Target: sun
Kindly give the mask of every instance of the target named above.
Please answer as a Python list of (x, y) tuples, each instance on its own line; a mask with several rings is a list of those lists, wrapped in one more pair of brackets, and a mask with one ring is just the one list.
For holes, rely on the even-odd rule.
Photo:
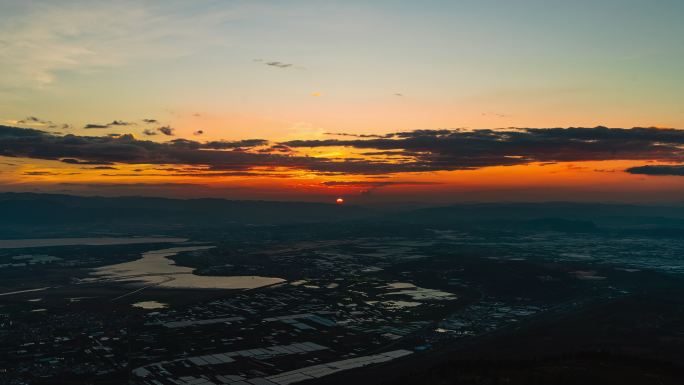
[(344, 199), (342, 198), (337, 198), (336, 200), (336, 204), (342, 204), (344, 203)]

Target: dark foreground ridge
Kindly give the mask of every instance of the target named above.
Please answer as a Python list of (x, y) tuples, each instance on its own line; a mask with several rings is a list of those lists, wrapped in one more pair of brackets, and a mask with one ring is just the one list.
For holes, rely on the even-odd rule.
[(684, 316), (684, 303), (678, 295), (671, 295), (662, 290), (667, 287), (677, 293), (681, 292), (681, 282), (672, 281), (665, 285), (646, 283), (648, 294), (632, 295), (613, 300), (591, 303), (574, 312), (562, 308), (542, 315), (521, 325), (505, 329), (416, 357), (410, 362), (394, 362), (382, 367), (370, 368), (328, 379), (322, 383), (326, 385), (339, 385), (373, 378), (369, 383), (387, 385), (408, 385), (451, 384), (480, 385), (491, 384), (532, 385), (553, 384), (565, 385), (602, 384), (644, 385), (653, 384), (680, 384), (684, 362), (680, 350), (684, 348), (684, 326), (680, 323)]

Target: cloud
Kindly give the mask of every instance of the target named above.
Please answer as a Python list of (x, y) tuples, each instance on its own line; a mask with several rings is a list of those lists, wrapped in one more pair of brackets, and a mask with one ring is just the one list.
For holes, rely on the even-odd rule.
[(265, 62), (266, 65), (273, 67), (282, 68), (286, 68), (294, 66), (292, 65), (294, 64), (279, 62), (281, 61), (271, 61), (269, 62)]
[(362, 195), (369, 195), (377, 190), (385, 187), (406, 186), (437, 185), (441, 184), (440, 182), (420, 181), (384, 181), (380, 180), (376, 181), (373, 180), (369, 181), (330, 181), (322, 182), (321, 184), (326, 186), (335, 188), (336, 187), (360, 189)]
[(260, 150), (257, 151), (264, 153), (292, 153), (295, 151), (294, 150), (287, 146), (282, 144), (276, 144)]
[(226, 149), (247, 148), (269, 143), (262, 139), (252, 139), (236, 141), (216, 141), (204, 143), (183, 139), (177, 139), (164, 143), (136, 139), (133, 135), (127, 134), (112, 136), (80, 136), (72, 134), (61, 136), (35, 129), (0, 126), (0, 156), (55, 160), (70, 164), (112, 165), (112, 163), (143, 164), (172, 164), (205, 165), (220, 170), (243, 169), (255, 166), (278, 166), (279, 159), (271, 154), (260, 154), (244, 152), (226, 151)]
[[(295, 140), (272, 144), (262, 139), (200, 142), (181, 138), (162, 143), (138, 139), (130, 134), (99, 136), (58, 135), (36, 129), (0, 126), (0, 156), (53, 160), (77, 164), (99, 164), (110, 165), (114, 163), (194, 166), (203, 168), (205, 173), (220, 172), (262, 172), (270, 170), (305, 170), (323, 175), (353, 174), (360, 175), (384, 175), (396, 173), (465, 170), (494, 166), (521, 165), (532, 163), (594, 161), (609, 160), (652, 160), (684, 163), (684, 130), (648, 128), (531, 128), (492, 130), (421, 130), (392, 133), (382, 138), (368, 138), (313, 140)], [(387, 156), (381, 160), (364, 157), (330, 158), (298, 155), (292, 150), (307, 147), (318, 147), (345, 146)]]
[(43, 120), (34, 116), (30, 116), (21, 121), (18, 122), (21, 123), (28, 123), (35, 122), (40, 123), (44, 122)]
[(376, 188), (389, 186), (426, 185), (436, 185), (443, 184), (438, 182), (422, 181), (326, 181), (321, 184), (332, 187), (361, 187), (370, 188), (368, 187)]
[(161, 126), (163, 127), (158, 127), (157, 130), (158, 131), (167, 136), (173, 136), (174, 134), (174, 128), (172, 128), (169, 126)]
[(135, 123), (127, 122), (119, 120), (115, 120), (107, 124), (107, 126), (126, 126), (135, 125)]
[(32, 176), (55, 176), (60, 175), (60, 174), (49, 171), (26, 171), (28, 172), (23, 172), (23, 175)]
[(90, 123), (85, 125), (83, 129), (101, 129), (119, 126), (128, 126), (135, 125), (135, 123), (122, 121), (123, 120), (115, 120), (111, 122), (106, 124), (104, 124)]
[(90, 123), (88, 124), (87, 124), (82, 128), (87, 129), (103, 129), (108, 128), (110, 127), (106, 124), (98, 124)]
[(94, 163), (153, 164), (203, 166), (207, 168), (207, 172), (224, 171), (246, 171), (278, 168), (294, 170), (307, 170), (328, 175), (344, 173), (377, 174), (421, 169), (404, 164), (400, 165), (383, 162), (370, 162), (360, 159), (335, 159), (319, 158), (278, 153), (266, 153), (246, 151), (254, 147), (268, 145), (268, 141), (261, 139), (251, 139), (236, 141), (215, 141), (203, 143), (184, 139), (178, 139), (163, 143), (137, 139), (131, 134), (104, 136), (55, 135), (45, 131), (4, 126), (0, 126), (0, 156), (50, 160), (74, 159), (77, 164)]
[(246, 140), (232, 141), (211, 141), (204, 144), (204, 148), (215, 149), (234, 149), (248, 147), (254, 147), (266, 145), (268, 144), (268, 141), (263, 139), (244, 139)]
[(662, 176), (684, 176), (684, 165), (679, 166), (671, 165), (648, 165), (644, 166), (641, 166), (629, 168), (624, 171), (628, 172), (626, 173), (647, 175)]
[(157, 135), (157, 131), (149, 129), (145, 129), (144, 131), (143, 129), (143, 134), (148, 136), (152, 136)]
[(133, 188), (176, 188), (199, 187), (210, 187), (202, 184), (186, 183), (117, 183), (85, 183), (63, 182), (58, 185), (73, 187), (87, 187), (99, 189), (104, 188), (122, 188), (126, 189)]
[(345, 136), (363, 138), (383, 138), (390, 137), (393, 135), (391, 134), (387, 135), (367, 134), (361, 134), (343, 133), (339, 133), (327, 132), (323, 134), (325, 135), (336, 136)]
[(158, 122), (159, 121), (155, 119), (151, 119), (147, 118), (146, 119), (142, 119), (143, 122), (147, 124), (157, 124)]
[(509, 116), (510, 115), (499, 113), (488, 113), (485, 112), (481, 113), (481, 116), (495, 117), (500, 118), (504, 118)]
[(70, 124), (58, 124), (50, 120), (46, 120), (35, 116), (29, 116), (21, 120), (15, 121), (16, 124), (37, 127), (46, 127), (52, 129), (59, 128), (66, 129), (70, 128)]
[(58, 160), (62, 162), (69, 164), (90, 165), (108, 165), (112, 164), (111, 162), (91, 161), (87, 161), (71, 158), (63, 158)]
[(204, 133), (204, 131), (202, 130), (196, 130), (198, 131), (194, 131), (193, 134), (193, 135), (198, 136), (203, 135)]
[(492, 166), (527, 164), (537, 162), (560, 162), (602, 160), (656, 160), (680, 162), (684, 160), (684, 130), (649, 128), (634, 128), (630, 129), (601, 127), (587, 128), (574, 128), (515, 128), (496, 130), (487, 129), (473, 130), (458, 129), (450, 130), (421, 130), (392, 133), (383, 138), (340, 140), (336, 139), (320, 140), (294, 140), (281, 143), (294, 148), (311, 147), (332, 147), (337, 146), (386, 151), (397, 151), (397, 156), (408, 155), (415, 160), (403, 164), (408, 168), (425, 171), (471, 169)]
[(118, 168), (111, 166), (97, 166), (95, 167), (87, 168), (85, 169), (96, 170), (118, 170)]
[(205, 178), (209, 177), (213, 178), (218, 177), (252, 177), (254, 176), (276, 178), (287, 178), (291, 176), (286, 173), (274, 173), (259, 171), (222, 171), (218, 172), (203, 170), (199, 170), (192, 172), (164, 173), (155, 173), (151, 174), (149, 173), (141, 174), (140, 172), (145, 170), (133, 170), (138, 173), (133, 174), (129, 173), (107, 174), (100, 174), (100, 176), (109, 177), (141, 177), (145, 178), (150, 177), (201, 177)]
[(104, 69), (125, 66), (129, 63), (178, 58), (199, 51), (206, 47), (226, 45), (225, 36), (217, 33), (228, 21), (237, 19), (244, 6), (235, 5), (212, 7), (211, 11), (199, 12), (182, 2), (166, 2), (162, 3), (125, 1), (100, 2), (95, 6), (80, 1), (40, 2), (15, 2), (0, 13), (0, 44), (3, 59), (0, 63), (0, 88), (41, 87), (50, 85), (63, 74), (92, 72)]
[(370, 156), (383, 156), (404, 157), (414, 157), (420, 155), (420, 153), (401, 150), (387, 150), (385, 151), (367, 151), (362, 153), (363, 155)]

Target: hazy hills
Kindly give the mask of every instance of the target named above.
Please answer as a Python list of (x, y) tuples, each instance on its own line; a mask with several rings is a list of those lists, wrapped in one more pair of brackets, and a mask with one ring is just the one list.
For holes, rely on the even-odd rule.
[(144, 197), (87, 197), (51, 194), (15, 193), (1, 193), (0, 198), (0, 223), (30, 224), (49, 223), (74, 224), (79, 223), (102, 223), (119, 222), (204, 224), (219, 223), (268, 224), (320, 222), (362, 218), (370, 214), (368, 210), (360, 207), (301, 202), (241, 201), (235, 201), (219, 199), (175, 199)]
[(552, 202), (542, 203), (497, 203), (465, 204), (417, 209), (410, 208), (403, 210), (396, 208), (390, 210), (357, 206), (302, 202), (236, 201), (220, 199), (176, 199), (145, 197), (89, 197), (53, 194), (19, 193), (0, 193), (0, 226), (15, 227), (132, 226), (175, 226), (212, 227), (232, 224), (243, 225), (250, 224), (263, 225), (293, 224), (369, 220), (376, 222), (396, 222), (424, 226), (435, 225), (476, 226), (566, 231), (592, 231), (595, 226), (646, 230), (656, 228), (684, 229), (684, 206), (648, 206), (617, 204)]

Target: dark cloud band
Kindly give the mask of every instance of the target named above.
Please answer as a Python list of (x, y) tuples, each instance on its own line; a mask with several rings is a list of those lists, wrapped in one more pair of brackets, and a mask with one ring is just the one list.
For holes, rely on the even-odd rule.
[(649, 175), (662, 176), (684, 176), (684, 166), (662, 165), (648, 165), (644, 166), (641, 166), (629, 168), (624, 171), (633, 174)]
[[(684, 163), (684, 130), (641, 128), (628, 129), (599, 127), (591, 128), (534, 128), (491, 130), (423, 130), (393, 133), (381, 137), (317, 140), (296, 140), (274, 144), (262, 139), (200, 142), (186, 139), (177, 139), (162, 143), (138, 139), (129, 134), (104, 136), (57, 135), (34, 129), (0, 126), (0, 156), (55, 160), (75, 164), (163, 164), (201, 166), (210, 172), (247, 171), (266, 168), (296, 169), (331, 175), (340, 174), (379, 175), (397, 173), (460, 170), (496, 166), (519, 165), (533, 163), (615, 160), (655, 160), (673, 163)], [(341, 146), (370, 151), (364, 153), (382, 155), (383, 159), (353, 158), (334, 159), (295, 155), (294, 148), (334, 147)], [(643, 168), (627, 172), (659, 175), (656, 171), (644, 172)]]
[(592, 128), (531, 128), (492, 130), (488, 129), (474, 130), (422, 130), (389, 134), (382, 138), (341, 140), (337, 139), (319, 140), (295, 140), (282, 143), (290, 147), (299, 148), (332, 147), (336, 146), (380, 150), (374, 154), (405, 156), (412, 156), (415, 161), (407, 163), (409, 168), (428, 170), (452, 170), (546, 162), (590, 161), (607, 160), (657, 160), (675, 162), (684, 161), (684, 130), (648, 128), (618, 128), (596, 127)]

